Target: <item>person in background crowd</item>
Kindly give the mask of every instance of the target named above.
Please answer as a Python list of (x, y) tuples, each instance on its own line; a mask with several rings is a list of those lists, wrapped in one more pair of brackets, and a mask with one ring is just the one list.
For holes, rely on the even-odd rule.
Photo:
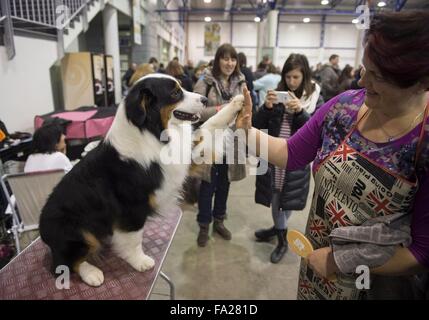
[(194, 91), (193, 90), (193, 86), (192, 81), (184, 72), (183, 68), (177, 60), (173, 60), (171, 61), (170, 61), (166, 69), (166, 74), (168, 74), (176, 78), (180, 82), (182, 87), (186, 90), (190, 92)]
[(354, 71), (353, 67), (347, 64), (343, 70), (342, 71), (338, 81), (339, 81), (339, 93), (346, 91), (352, 88), (351, 87), (351, 86), (354, 79)]
[(41, 127), (35, 131), (32, 144), (33, 150), (26, 162), (24, 168), (24, 172), (45, 171), (47, 170), (62, 169), (67, 172), (72, 169), (72, 165), (66, 154), (66, 149), (65, 136), (61, 127), (61, 126), (54, 124), (50, 124)]
[(148, 62), (148, 63), (152, 65), (153, 67), (154, 72), (158, 72), (159, 67), (159, 63), (157, 59), (155, 57), (151, 57)]
[(339, 86), (338, 81), (340, 73), (339, 66), (338, 67), (339, 61), (339, 56), (335, 54), (330, 56), (328, 64), (323, 65), (320, 71), (321, 87), (322, 91), (322, 95), (325, 101), (327, 101), (339, 93)]
[[(300, 128), (304, 125), (316, 108), (317, 103), (322, 104), (319, 85), (312, 81), (310, 68), (306, 56), (299, 54), (291, 54), (285, 62), (281, 74), (281, 80), (276, 90), (291, 92), (295, 98), (291, 99), (285, 104), (276, 102), (277, 96), (275, 91), (270, 90), (262, 106), (254, 116), (253, 121), (254, 127), (260, 129), (268, 129), (268, 135), (288, 139)], [(286, 171), (280, 167), (270, 165), (270, 170), (264, 175), (257, 175), (256, 180), (255, 202), (271, 208), (274, 225), (270, 228), (257, 230), (254, 236), (260, 241), (268, 241), (277, 236), (277, 245), (271, 255), (271, 263), (277, 263), (282, 259), (288, 248), (286, 237), (287, 233), (287, 221), (293, 210), (303, 210), (306, 205), (311, 175), (309, 166), (293, 171)]]
[(128, 70), (126, 72), (122, 78), (123, 91), (126, 92), (126, 91), (129, 87), (129, 81), (137, 68), (137, 64), (135, 63), (131, 63)]
[(253, 84), (254, 90), (258, 92), (259, 96), (259, 108), (265, 101), (265, 97), (267, 93), (267, 91), (276, 88), (281, 79), (281, 77), (277, 72), (276, 68), (273, 64), (269, 64), (266, 70), (266, 74), (261, 77), (253, 82)]
[(312, 78), (317, 82), (320, 84), (321, 83), (321, 79), (320, 74), (322, 67), (322, 63), (319, 62), (314, 69), (313, 71), (312, 69)]
[(254, 107), (256, 107), (257, 98), (253, 86), (254, 77), (252, 72), (247, 66), (247, 59), (246, 55), (242, 52), (238, 52), (238, 61), (241, 73), (245, 76), (246, 81), (246, 85), (248, 89), (251, 93)]
[(206, 68), (208, 67), (208, 63), (204, 61), (200, 61), (194, 71), (193, 79), (193, 81), (194, 86), (203, 74)]
[(160, 63), (159, 66), (158, 70), (155, 72), (165, 74), (166, 72), (166, 71), (164, 67), (164, 63)]
[(128, 85), (130, 87), (139, 79), (147, 75), (155, 72), (152, 64), (146, 63), (138, 66), (136, 70), (130, 79)]
[(359, 68), (354, 71), (354, 78), (351, 84), (350, 89), (360, 89), (363, 87), (359, 86), (359, 81), (361, 77), (362, 68), (363, 68), (361, 64), (359, 67)]
[(257, 67), (257, 69), (254, 74), (255, 81), (256, 80), (260, 78), (264, 75), (265, 75), (269, 64), (272, 64), (271, 59), (268, 55), (264, 55), (262, 60), (260, 62)]
[(186, 65), (184, 67), (184, 71), (187, 76), (193, 80), (194, 74), (194, 65), (192, 60), (188, 60)]
[[(234, 164), (227, 164), (224, 159), (223, 164), (204, 164), (199, 194), (197, 219), (200, 229), (197, 240), (198, 245), (202, 247), (206, 246), (209, 238), (209, 225), (214, 219), (213, 231), (218, 233), (224, 240), (230, 240), (232, 236), (230, 231), (224, 226), (224, 221), (227, 216), (227, 201), (229, 193), (230, 182), (243, 179), (246, 175), (246, 168), (244, 164), (238, 164), (237, 154), (235, 154)], [(238, 63), (238, 55), (234, 47), (229, 44), (222, 44), (216, 52), (212, 68), (207, 68), (194, 87), (194, 92), (198, 93), (208, 98), (208, 104), (201, 114), (201, 122), (205, 121), (217, 112), (235, 96), (242, 93), (246, 85), (244, 76), (240, 71)], [(214, 206), (212, 206), (213, 198), (214, 196)]]

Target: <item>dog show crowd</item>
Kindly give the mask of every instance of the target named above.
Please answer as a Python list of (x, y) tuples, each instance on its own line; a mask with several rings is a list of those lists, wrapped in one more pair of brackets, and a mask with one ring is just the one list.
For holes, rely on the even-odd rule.
[[(256, 136), (257, 141), (267, 141), (268, 153), (265, 161), (269, 164), (266, 173), (256, 176), (254, 203), (271, 208), (272, 223), (254, 231), (255, 241), (276, 243), (266, 258), (273, 263), (280, 263), (288, 249), (288, 220), (295, 211), (303, 210), (311, 198), (310, 210), (305, 234), (315, 250), (300, 262), (297, 299), (337, 299), (428, 298), (429, 238), (429, 47), (429, 13), (419, 12), (375, 14), (365, 36), (362, 64), (356, 70), (349, 65), (339, 69), (340, 56), (333, 54), (326, 63), (311, 67), (305, 54), (290, 54), (281, 66), (275, 66), (269, 56), (264, 56), (254, 71), (247, 66), (246, 55), (227, 43), (221, 45), (210, 62), (201, 61), (195, 68), (191, 60), (184, 67), (176, 57), (165, 68), (155, 57), (141, 65), (132, 64), (121, 80), (125, 97), (141, 77), (155, 73), (167, 74), (177, 79), (183, 89), (204, 96), (207, 101), (196, 128), (215, 115), (236, 96), (244, 95), (244, 107), (235, 120), (232, 130), (241, 129)], [(189, 178), (184, 186), (184, 200), (196, 204), (196, 222), (200, 228), (195, 238), (199, 247), (206, 247), (210, 237), (210, 228), (228, 242), (233, 236), (227, 224), (229, 193), (235, 182), (244, 179), (247, 174), (246, 164), (232, 163), (220, 163), (203, 165), (198, 177)], [(72, 164), (66, 155), (65, 134), (57, 124), (49, 124), (37, 129), (33, 138), (33, 151), (25, 165), (24, 172), (54, 169), (71, 170)], [(361, 265), (368, 266), (373, 276), (371, 290), (356, 289), (356, 268)], [(327, 292), (324, 284), (333, 274), (337, 277)], [(259, 157), (259, 149), (252, 150), (249, 144), (249, 153)], [(311, 178), (316, 186), (309, 198)]]

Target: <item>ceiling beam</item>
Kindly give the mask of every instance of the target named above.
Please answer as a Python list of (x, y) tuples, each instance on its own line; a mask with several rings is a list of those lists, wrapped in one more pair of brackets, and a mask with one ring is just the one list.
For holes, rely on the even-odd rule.
[(224, 18), (225, 20), (228, 16), (228, 14), (233, 10), (231, 10), (234, 6), (234, 4), (235, 0), (226, 0), (225, 3), (225, 7)]

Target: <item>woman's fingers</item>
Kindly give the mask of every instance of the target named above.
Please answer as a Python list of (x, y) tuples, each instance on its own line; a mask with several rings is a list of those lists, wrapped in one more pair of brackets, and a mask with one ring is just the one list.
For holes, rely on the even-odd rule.
[(250, 94), (250, 91), (246, 88), (248, 87), (244, 87), (243, 91), (244, 99), (244, 110), (245, 114), (251, 113), (252, 111), (252, 102)]

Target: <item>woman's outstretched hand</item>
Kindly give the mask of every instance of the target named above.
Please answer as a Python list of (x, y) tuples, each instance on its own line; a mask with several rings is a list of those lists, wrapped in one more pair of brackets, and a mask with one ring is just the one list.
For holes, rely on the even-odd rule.
[(252, 102), (249, 90), (245, 86), (243, 90), (244, 100), (244, 106), (242, 110), (239, 113), (236, 119), (236, 126), (237, 130), (239, 128), (247, 130), (251, 128), (252, 126)]

